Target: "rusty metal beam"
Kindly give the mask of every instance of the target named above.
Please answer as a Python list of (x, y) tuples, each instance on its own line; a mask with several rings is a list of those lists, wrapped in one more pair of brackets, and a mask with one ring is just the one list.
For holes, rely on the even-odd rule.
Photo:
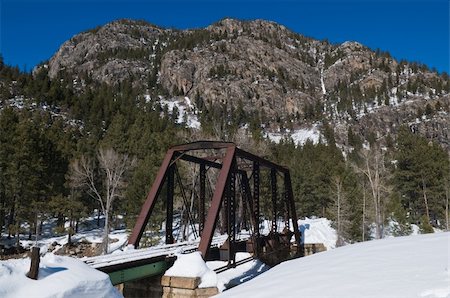
[(271, 168), (270, 174), (271, 186), (271, 191), (272, 211), (272, 219), (271, 232), (277, 233), (277, 179), (276, 170), (275, 168)]
[(288, 170), (286, 167), (279, 165), (268, 160), (258, 156), (251, 153), (238, 148), (236, 148), (236, 156), (245, 159), (255, 162), (258, 162), (260, 166), (263, 166), (271, 169), (273, 168), (283, 173), (287, 172)]
[(296, 241), (301, 254), (303, 253), (303, 249), (300, 249), (301, 244), (299, 228), (298, 227), (298, 220), (296, 212), (295, 204), (293, 196), (291, 180), (289, 171), (287, 171), (284, 175), (284, 186), (285, 190), (287, 193), (287, 198), (289, 202), (290, 206), (289, 205), (294, 232), (295, 239)]
[(174, 242), (173, 231), (173, 208), (174, 186), (175, 188), (174, 181), (174, 169), (175, 165), (171, 165), (168, 170), (167, 176), (167, 180), (166, 199), (166, 244), (173, 244)]
[[(204, 141), (197, 141), (199, 142), (194, 142), (186, 144), (178, 145), (171, 147), (172, 150), (182, 152), (193, 150), (214, 149), (224, 149), (237, 146), (231, 142)], [(236, 148), (236, 156), (252, 161), (258, 161), (260, 165), (266, 167), (270, 168), (274, 168), (283, 173), (288, 170), (286, 167), (279, 165), (266, 159), (253, 154), (242, 149)]]
[[(254, 210), (253, 203), (253, 198), (250, 187), (249, 179), (246, 173), (245, 173), (241, 176), (242, 178), (241, 180), (243, 195), (242, 201), (243, 200), (244, 215), (245, 217), (244, 222), (246, 221), (247, 213), (248, 212), (250, 217), (249, 219), (250, 223), (254, 230), (256, 230), (256, 226), (255, 221), (253, 210)], [(244, 229), (248, 229), (249, 228), (246, 223)]]
[(289, 229), (290, 207), (290, 201), (289, 197), (288, 192), (285, 185), (283, 193), (284, 216), (285, 228)]
[[(220, 169), (222, 168), (222, 164), (208, 160), (204, 159), (203, 158), (187, 154), (180, 153), (175, 151), (174, 156), (177, 158), (185, 161), (192, 162), (198, 164), (203, 164), (207, 166), (213, 168)], [(245, 173), (245, 171), (241, 169), (235, 169), (239, 174)]]
[[(227, 209), (228, 222), (227, 229), (229, 243), (228, 252), (228, 266), (230, 267), (235, 266), (235, 262), (236, 228), (236, 210), (235, 206), (236, 202), (235, 203), (236, 197), (236, 191), (235, 187), (236, 177), (235, 171), (232, 169), (229, 174), (228, 180), (227, 199), (228, 203), (227, 204), (228, 211)], [(234, 167), (235, 163), (231, 166)]]
[(260, 189), (260, 170), (259, 163), (255, 160), (253, 167), (253, 174), (252, 172), (254, 188), (253, 189), (253, 214), (255, 225), (254, 227), (255, 235), (257, 238), (260, 236), (259, 223), (260, 211), (259, 207)]
[(223, 160), (223, 164), (218, 177), (215, 190), (213, 196), (210, 209), (209, 209), (204, 229), (201, 235), (201, 240), (199, 246), (199, 250), (201, 253), (203, 258), (205, 259), (208, 252), (211, 241), (214, 233), (216, 222), (222, 202), (224, 192), (229, 174), (232, 168), (232, 165), (235, 160), (235, 154), (236, 148), (234, 144), (227, 148), (225, 156)]
[(195, 156), (187, 154), (183, 154), (179, 152), (175, 152), (174, 154), (176, 157), (177, 158), (185, 161), (192, 162), (198, 164), (203, 164), (213, 168), (215, 168), (219, 169), (223, 166), (219, 163), (208, 160)]
[(131, 235), (130, 236), (128, 243), (133, 245), (136, 249), (139, 245), (139, 242), (141, 238), (151, 213), (154, 207), (157, 198), (160, 192), (165, 180), (167, 171), (170, 165), (173, 155), (174, 151), (170, 149), (167, 152), (162, 164), (159, 169), (157, 175), (153, 184), (148, 194), (145, 202), (138, 217), (135, 225)]
[(250, 200), (247, 198), (251, 197), (250, 192), (248, 185), (248, 179), (246, 174), (242, 174), (244, 175), (241, 175), (241, 185), (242, 193), (241, 200), (243, 213), (242, 211), (242, 223), (241, 225), (242, 229), (246, 230), (248, 229), (247, 222), (247, 213), (249, 202)]
[(199, 230), (200, 234), (201, 234), (204, 228), (205, 220), (205, 212), (206, 184), (206, 168), (205, 164), (200, 164), (200, 177), (199, 205)]
[(227, 142), (207, 141), (195, 141), (197, 142), (193, 142), (185, 144), (178, 145), (171, 147), (172, 150), (177, 151), (187, 151), (194, 150), (213, 149), (223, 149), (233, 147), (235, 147), (235, 144), (231, 142)]

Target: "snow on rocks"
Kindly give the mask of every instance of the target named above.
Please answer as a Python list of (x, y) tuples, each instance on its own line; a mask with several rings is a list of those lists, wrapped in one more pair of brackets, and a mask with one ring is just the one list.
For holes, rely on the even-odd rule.
[(33, 280), (25, 277), (30, 267), (30, 260), (29, 258), (0, 261), (0, 297), (72, 297), (122, 297), (120, 293), (112, 286), (108, 275), (104, 273), (91, 268), (79, 260), (69, 257), (57, 256), (53, 254), (48, 254), (41, 258), (38, 280)]
[(179, 98), (172, 98), (171, 100), (167, 100), (160, 97), (159, 101), (160, 101), (161, 106), (167, 106), (168, 110), (171, 114), (176, 106), (178, 113), (178, 117), (176, 122), (179, 124), (185, 123), (187, 127), (196, 129), (200, 129), (201, 124), (200, 123), (197, 116), (197, 111), (195, 107), (192, 103), (189, 97)]
[(314, 125), (310, 128), (306, 129), (308, 128), (296, 129), (291, 131), (287, 131), (283, 133), (281, 132), (266, 132), (266, 138), (273, 142), (278, 143), (282, 140), (287, 140), (291, 139), (295, 144), (299, 146), (303, 146), (308, 140), (314, 143), (314, 144), (318, 144), (321, 137), (321, 133), (320, 133), (318, 125)]
[(222, 293), (221, 297), (297, 297), (418, 297), (450, 297), (450, 265), (449, 260), (450, 250), (450, 232), (391, 238), (371, 241), (345, 246), (340, 248), (306, 257), (284, 262), (250, 281)]
[(177, 259), (172, 267), (168, 269), (165, 273), (166, 276), (189, 277), (201, 277), (201, 282), (198, 288), (217, 287), (217, 275), (214, 271), (207, 267), (204, 261), (201, 256), (200, 252), (194, 252), (189, 254), (178, 254)]

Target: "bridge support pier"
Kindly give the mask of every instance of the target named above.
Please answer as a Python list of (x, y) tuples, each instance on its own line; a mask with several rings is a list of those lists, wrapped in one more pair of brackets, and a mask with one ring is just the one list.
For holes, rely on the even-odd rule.
[(205, 298), (213, 296), (219, 294), (217, 287), (201, 288), (198, 287), (201, 281), (199, 277), (187, 277), (167, 276), (163, 276), (161, 280), (161, 284), (163, 287), (163, 291), (162, 298), (192, 298), (196, 297), (201, 298)]
[(141, 279), (129, 282), (123, 283), (123, 294), (125, 298), (132, 297), (140, 297), (157, 298), (161, 298), (163, 294), (163, 287), (161, 284), (161, 275), (155, 276)]
[(125, 298), (143, 297), (150, 298), (206, 298), (219, 294), (217, 287), (202, 288), (198, 288), (200, 281), (200, 277), (187, 277), (165, 276), (158, 275), (156, 276), (145, 278), (121, 284), (121, 291)]

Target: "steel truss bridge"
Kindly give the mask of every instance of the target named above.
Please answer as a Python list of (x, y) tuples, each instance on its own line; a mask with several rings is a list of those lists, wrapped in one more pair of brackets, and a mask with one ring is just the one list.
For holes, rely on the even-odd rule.
[[(242, 250), (243, 242), (246, 250), (252, 252), (254, 257), (274, 263), (281, 261), (279, 251), (284, 251), (281, 258), (301, 256), (302, 251), (289, 170), (282, 166), (237, 147), (233, 142), (200, 141), (171, 147), (166, 154), (127, 243), (135, 248), (122, 253), (95, 257), (84, 259), (88, 265), (109, 274), (114, 285), (148, 276), (163, 274), (172, 264), (176, 253), (199, 251), (205, 260), (217, 258), (217, 247), (225, 252), (229, 267), (236, 267), (235, 252)], [(146, 230), (158, 200), (162, 203), (165, 220), (165, 245), (139, 249), (140, 242)], [(182, 204), (180, 220), (196, 238), (190, 241), (178, 241), (174, 234), (174, 210)], [(266, 210), (270, 209), (271, 214), (263, 214), (272, 220), (269, 235), (263, 235), (260, 227), (262, 203)], [(183, 181), (183, 174), (193, 181), (186, 190)], [(291, 242), (292, 234), (295, 238), (293, 254)], [(284, 223), (284, 229), (279, 228), (280, 218)], [(247, 231), (246, 237), (241, 235), (241, 230)], [(181, 163), (187, 163), (188, 167), (182, 168)], [(221, 230), (216, 228), (219, 222)], [(178, 233), (182, 232), (179, 226)]]

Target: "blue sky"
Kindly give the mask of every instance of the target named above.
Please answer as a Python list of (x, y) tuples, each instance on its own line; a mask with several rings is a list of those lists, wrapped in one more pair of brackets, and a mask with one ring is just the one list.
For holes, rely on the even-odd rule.
[(0, 52), (7, 64), (29, 70), (42, 61), (49, 59), (62, 43), (77, 33), (120, 18), (142, 19), (163, 27), (172, 27), (181, 29), (203, 27), (225, 17), (233, 17), (241, 19), (253, 19), (260, 18), (275, 21), (300, 34), (319, 39), (326, 39), (337, 44), (347, 40), (355, 40), (374, 49), (379, 48), (390, 52), (394, 57), (423, 63), (440, 71), (449, 72), (449, 0), (355, 0), (351, 1), (335, 0), (271, 0), (228, 0), (200, 0), (194, 1), (168, 0), (164, 1), (122, 0), (0, 0)]

